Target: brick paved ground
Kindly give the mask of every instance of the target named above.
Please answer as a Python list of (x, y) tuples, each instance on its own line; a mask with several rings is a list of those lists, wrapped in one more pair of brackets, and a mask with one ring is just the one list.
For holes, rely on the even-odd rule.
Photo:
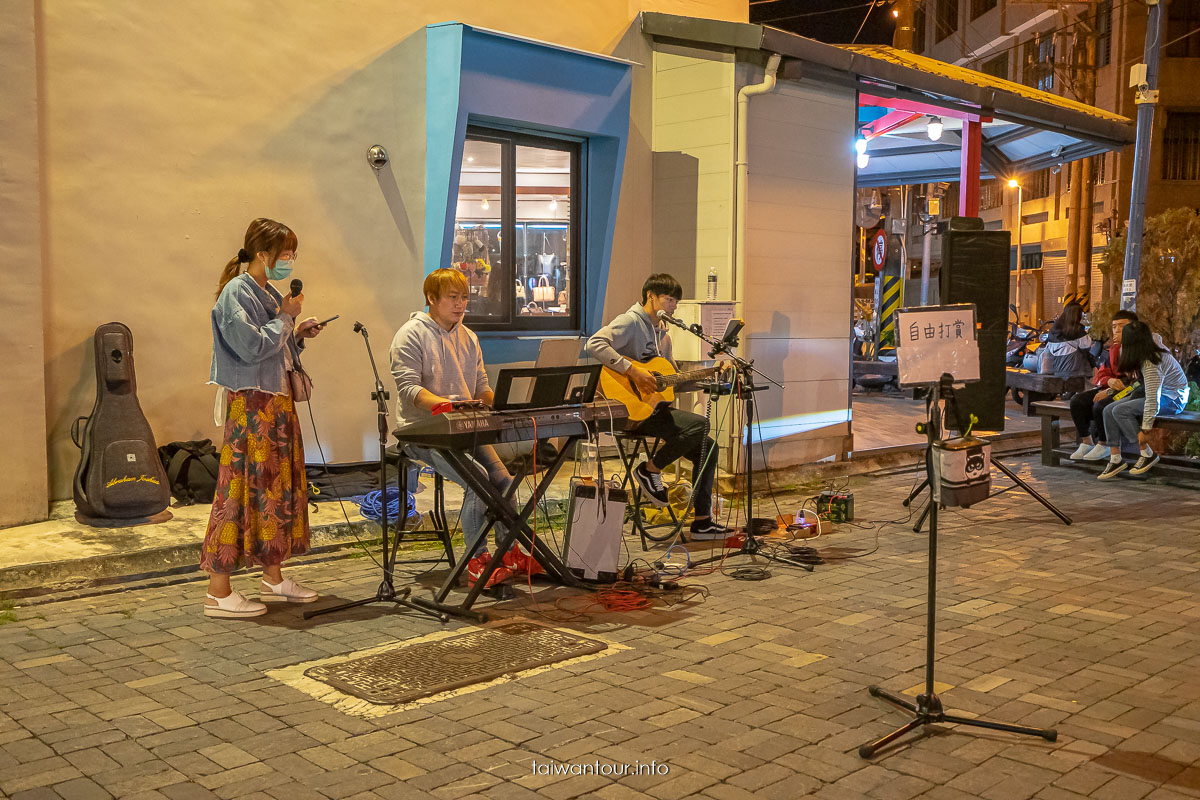
[[(971, 511), (944, 514), (938, 672), (948, 707), (1011, 722), (1058, 726), (1058, 742), (949, 728), (866, 763), (854, 753), (858, 745), (899, 725), (905, 717), (864, 691), (873, 682), (902, 692), (923, 682), (925, 540), (898, 523), (882, 528), (876, 553), (821, 567), (812, 575), (778, 568), (767, 582), (738, 582), (719, 573), (687, 581), (711, 590), (703, 604), (580, 621), (573, 626), (628, 646), (602, 657), (371, 720), (346, 714), (266, 675), (268, 670), (431, 633), (436, 622), (371, 608), (305, 623), (296, 609), (274, 609), (259, 621), (212, 621), (200, 616), (201, 583), (150, 587), (17, 609), (0, 634), (0, 793), (16, 798), (280, 798), (628, 798), (979, 798), (1164, 798), (1200, 796), (1200, 602), (1197, 598), (1200, 492), (1124, 481), (1105, 486), (1076, 471), (1052, 470), (1021, 464), (1077, 521), (1068, 529), (1022, 494), (1009, 493)], [(352, 598), (372, 592), (377, 577), (366, 558), (298, 566), (292, 573), (329, 594)], [(899, 501), (912, 484), (912, 473), (854, 480), (859, 520), (903, 518)], [(667, 774), (562, 777), (535, 773), (534, 764), (620, 764), (653, 761), (667, 765)], [(830, 553), (871, 548), (873, 531), (842, 526), (816, 544)]]

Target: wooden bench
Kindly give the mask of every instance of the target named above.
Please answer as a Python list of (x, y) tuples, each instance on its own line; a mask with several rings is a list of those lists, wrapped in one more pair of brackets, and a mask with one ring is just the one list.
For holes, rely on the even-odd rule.
[[(1160, 456), (1160, 462), (1153, 470), (1195, 478), (1200, 476), (1200, 412), (1185, 411), (1175, 415), (1159, 415), (1149, 436), (1149, 444)], [(1104, 461), (1070, 461), (1069, 457), (1074, 448), (1063, 446), (1061, 442), (1061, 419), (1071, 419), (1069, 403), (1064, 401), (1041, 401), (1033, 403), (1033, 412), (1041, 418), (1041, 463), (1046, 466), (1060, 466), (1063, 459), (1073, 465), (1103, 468)]]
[(1054, 400), (1064, 393), (1074, 393), (1084, 390), (1087, 381), (1082, 377), (1064, 378), (1007, 367), (1006, 372), (1006, 385), (1010, 392), (1014, 401), (1021, 405), (1026, 416), (1034, 416), (1032, 405), (1037, 402)]

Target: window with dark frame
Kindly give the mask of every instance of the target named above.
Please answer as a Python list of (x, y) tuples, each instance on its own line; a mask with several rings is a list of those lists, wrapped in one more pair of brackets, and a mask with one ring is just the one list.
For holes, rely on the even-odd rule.
[(1103, 67), (1111, 64), (1112, 38), (1112, 19), (1113, 9), (1112, 0), (1100, 0), (1096, 6), (1096, 18), (1095, 22), (1096, 38), (1096, 61), (1097, 67)]
[(1054, 87), (1054, 36), (1052, 32), (1038, 33), (1026, 42), (1022, 49), (1023, 59), (1021, 83), (1027, 86), (1051, 93)]
[(477, 331), (579, 330), (581, 326), (579, 309), (582, 297), (582, 240), (580, 234), (581, 142), (473, 126), (467, 132), (462, 159), (453, 235), (451, 266), (465, 273), (471, 291), (465, 323)]
[(1200, 58), (1200, 0), (1172, 0), (1167, 4), (1166, 37), (1166, 56), (1176, 58)]
[(957, 32), (959, 20), (959, 0), (936, 0), (935, 25), (935, 42), (940, 42)]
[(919, 55), (925, 50), (926, 36), (926, 18), (925, 5), (923, 2), (914, 13), (914, 29), (913, 52)]
[(1168, 110), (1163, 136), (1162, 179), (1174, 181), (1200, 181), (1200, 112), (1177, 112)]
[(1006, 80), (1009, 80), (1009, 54), (1006, 52), (980, 65), (980, 71), (990, 76)]
[(1022, 203), (1047, 197), (1051, 194), (1051, 171), (1048, 167), (1028, 174), (1022, 182)]
[(997, 0), (971, 0), (971, 20), (977, 19), (988, 11), (997, 7)]

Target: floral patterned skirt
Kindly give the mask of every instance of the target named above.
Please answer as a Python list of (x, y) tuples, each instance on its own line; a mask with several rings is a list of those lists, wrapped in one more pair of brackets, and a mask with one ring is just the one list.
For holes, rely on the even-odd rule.
[(244, 565), (275, 566), (292, 556), (307, 553), (310, 543), (306, 481), (301, 430), (292, 397), (245, 390), (227, 393), (227, 410), (216, 491), (201, 554), (201, 568), (210, 573), (229, 574)]

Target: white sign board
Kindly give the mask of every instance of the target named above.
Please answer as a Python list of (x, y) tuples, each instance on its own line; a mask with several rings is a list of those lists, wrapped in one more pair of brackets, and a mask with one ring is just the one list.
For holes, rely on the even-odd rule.
[(1122, 292), (1125, 294), (1135, 294), (1137, 290), (1137, 281), (1133, 279), (1125, 279), (1123, 282), (1123, 287)]
[(944, 373), (949, 373), (957, 383), (976, 381), (980, 379), (980, 364), (975, 319), (975, 306), (971, 304), (903, 308), (898, 311), (896, 329), (898, 344), (897, 355), (900, 386), (937, 384)]

